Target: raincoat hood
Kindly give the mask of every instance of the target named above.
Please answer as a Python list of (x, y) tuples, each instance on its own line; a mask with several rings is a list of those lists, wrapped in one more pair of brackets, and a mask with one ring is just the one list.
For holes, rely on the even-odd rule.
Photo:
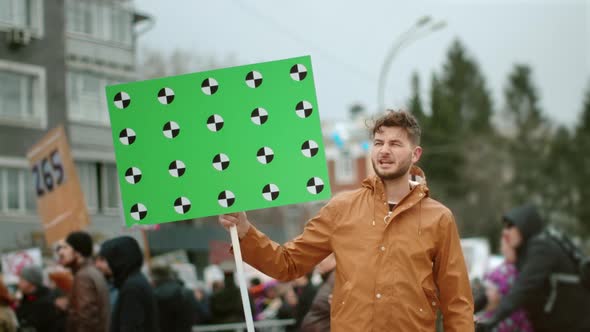
[(134, 238), (128, 236), (124, 236), (105, 241), (101, 247), (99, 255), (106, 259), (113, 274), (114, 284), (116, 288), (120, 288), (127, 278), (132, 274), (139, 271), (141, 269), (143, 262), (143, 255), (138, 243)]
[[(424, 193), (428, 196), (428, 189), (426, 185), (426, 177), (423, 171), (419, 167), (414, 165), (410, 170), (410, 185), (413, 187), (421, 185), (423, 188)], [(364, 188), (370, 189), (374, 194), (384, 194), (384, 185), (382, 179), (377, 175), (366, 177), (360, 185)]]
[(503, 221), (513, 223), (517, 228), (521, 234), (523, 242), (519, 247), (523, 247), (531, 238), (543, 231), (544, 223), (535, 206), (531, 204), (527, 204), (525, 205), (514, 208), (506, 213), (503, 217)]

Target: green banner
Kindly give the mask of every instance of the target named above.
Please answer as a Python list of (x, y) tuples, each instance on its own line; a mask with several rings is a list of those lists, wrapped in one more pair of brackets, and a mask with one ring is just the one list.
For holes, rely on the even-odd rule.
[(325, 199), (331, 196), (310, 56), (288, 59), (110, 86), (106, 88), (118, 172), (126, 224), (153, 224)]

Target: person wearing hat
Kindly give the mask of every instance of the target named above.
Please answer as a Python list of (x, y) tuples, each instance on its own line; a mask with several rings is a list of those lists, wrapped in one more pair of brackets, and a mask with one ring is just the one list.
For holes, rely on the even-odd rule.
[(71, 269), (74, 276), (73, 284), (69, 298), (68, 313), (66, 328), (67, 332), (89, 331), (102, 332), (106, 332), (109, 330), (110, 312), (109, 290), (104, 277), (96, 268), (92, 262), (91, 258), (93, 253), (93, 243), (89, 234), (81, 231), (76, 231), (69, 234), (63, 242), (58, 247), (59, 262), (65, 267)]
[(40, 267), (33, 265), (29, 265), (22, 269), (19, 276), (18, 288), (22, 294), (22, 298), (16, 312), (20, 328), (24, 331), (28, 329), (33, 329), (38, 332), (57, 332), (64, 321), (60, 321), (60, 316), (54, 302), (54, 297), (50, 290), (43, 283), (43, 273)]

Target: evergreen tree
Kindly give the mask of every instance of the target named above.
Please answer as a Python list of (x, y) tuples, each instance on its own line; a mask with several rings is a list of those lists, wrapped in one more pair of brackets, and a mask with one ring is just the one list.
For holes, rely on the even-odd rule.
[(499, 172), (496, 161), (499, 155), (494, 145), (495, 135), (491, 120), (493, 112), (491, 97), (486, 87), (485, 80), (475, 60), (470, 57), (465, 49), (459, 41), (455, 41), (450, 47), (441, 75), (433, 75), (431, 85), (431, 111), (424, 141), (425, 150), (422, 164), (426, 173), (433, 197), (442, 201), (449, 205), (455, 214), (462, 236), (486, 235), (495, 237), (499, 231), (499, 219), (497, 201), (503, 197), (501, 192), (502, 188), (497, 180)]
[(585, 97), (582, 111), (579, 122), (576, 129), (575, 138), (575, 165), (572, 167), (575, 171), (571, 176), (576, 178), (575, 184), (578, 195), (575, 204), (576, 206), (574, 210), (578, 224), (581, 229), (586, 235), (590, 235), (590, 156), (590, 86), (589, 84)]
[(421, 89), (420, 86), (420, 79), (418, 73), (414, 72), (411, 79), (411, 96), (408, 104), (409, 106), (409, 110), (417, 119), (421, 126), (426, 127), (427, 117), (424, 111), (422, 102), (420, 94)]
[(459, 41), (455, 41), (449, 50), (441, 79), (444, 88), (443, 92), (449, 108), (445, 114), (450, 120), (455, 121), (461, 131), (467, 131), (463, 133), (469, 135), (476, 133), (488, 132), (491, 128), (492, 105), (492, 101), (486, 86), (484, 77), (475, 61), (468, 56), (467, 52), (463, 46)]
[(548, 122), (542, 114), (537, 91), (532, 82), (532, 76), (531, 69), (525, 65), (516, 65), (509, 75), (508, 82), (505, 88), (505, 117), (511, 127), (509, 147), (513, 177), (509, 188), (513, 205), (521, 204), (532, 201), (543, 207), (543, 193), (550, 181), (546, 175), (550, 140), (550, 127)]
[(442, 91), (443, 87), (436, 74), (433, 74), (431, 82), (431, 105), (432, 113), (428, 120), (422, 125), (423, 130), (422, 143), (424, 151), (420, 164), (426, 173), (430, 186), (436, 189), (437, 196), (440, 198), (453, 196), (461, 191), (458, 188), (461, 180), (460, 169), (463, 160), (459, 146), (457, 146), (456, 127), (456, 122), (452, 121), (445, 113), (450, 109), (445, 105), (446, 100), (443, 95)]
[(581, 179), (577, 176), (576, 155), (576, 147), (574, 143), (574, 137), (566, 127), (560, 126), (552, 136), (550, 142), (547, 161), (543, 165), (545, 168), (545, 174), (548, 180), (543, 186), (543, 208), (552, 224), (556, 224), (561, 228), (565, 228), (572, 233), (576, 232), (579, 228), (576, 222), (575, 214), (576, 204), (576, 188)]

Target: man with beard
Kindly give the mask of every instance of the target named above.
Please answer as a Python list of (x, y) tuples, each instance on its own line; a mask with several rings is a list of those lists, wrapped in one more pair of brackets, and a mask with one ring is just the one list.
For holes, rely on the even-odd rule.
[(105, 332), (109, 330), (110, 308), (108, 289), (105, 279), (102, 275), (94, 266), (91, 260), (93, 252), (93, 241), (88, 233), (80, 231), (76, 231), (69, 234), (65, 240), (59, 245), (57, 250), (60, 264), (72, 270), (74, 277), (73, 283), (68, 303), (66, 329), (67, 332), (88, 331)]
[(451, 211), (430, 197), (423, 172), (414, 165), (423, 153), (420, 144), (421, 130), (415, 118), (406, 111), (389, 111), (377, 119), (372, 129), (373, 140), (371, 158), (376, 175), (364, 180), (360, 189), (335, 195), (306, 225), (303, 234), (281, 246), (272, 241), (251, 223), (244, 212), (223, 215), (219, 217), (220, 224), (227, 228), (236, 225), (244, 261), (273, 278), (284, 281), (296, 278), (312, 270), (314, 266), (331, 253), (335, 253), (336, 265), (331, 314), (331, 330), (336, 331), (435, 331), (436, 311), (441, 310), (444, 317), (444, 328), (446, 332), (474, 330), (472, 296), (458, 231)]
[(134, 238), (127, 236), (121, 236), (107, 241), (102, 244), (99, 255), (105, 259), (112, 274), (114, 285), (119, 291), (115, 306), (113, 310), (111, 332), (126, 332), (130, 331), (159, 332), (159, 316), (156, 299), (153, 290), (146, 277), (142, 274), (141, 269), (143, 262), (143, 255), (138, 243)]

